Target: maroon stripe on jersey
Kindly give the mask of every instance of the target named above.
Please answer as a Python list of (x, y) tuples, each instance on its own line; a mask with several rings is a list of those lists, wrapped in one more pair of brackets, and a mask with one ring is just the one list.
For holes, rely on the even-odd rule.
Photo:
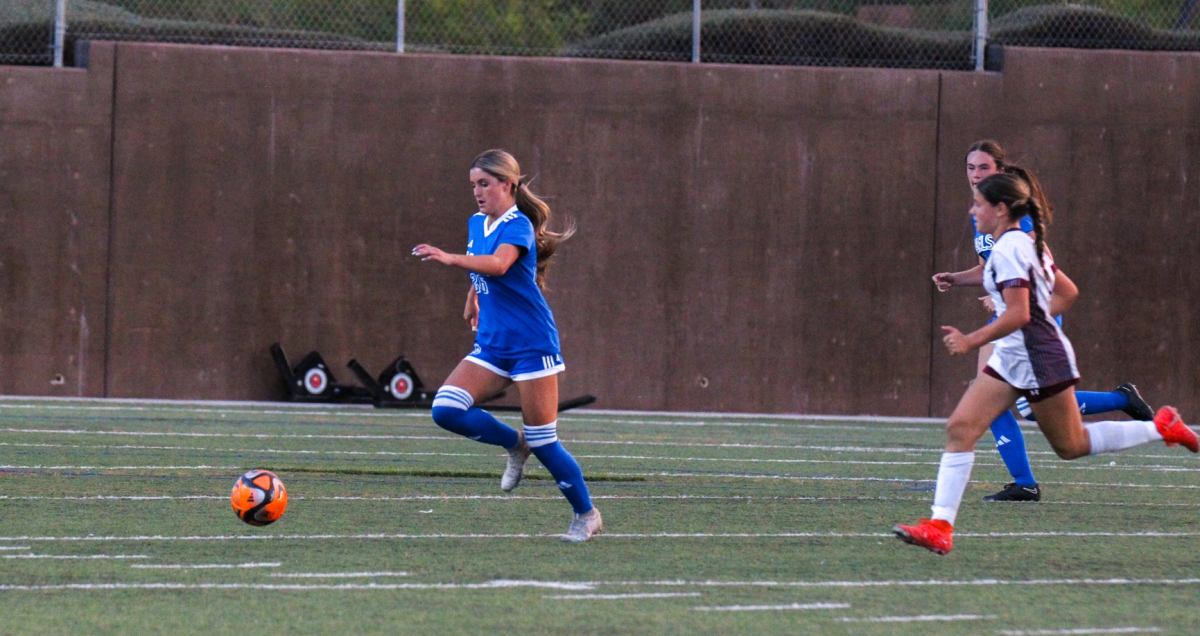
[(1076, 379), (1067, 350), (1059, 336), (1056, 326), (1037, 303), (1037, 283), (1032, 270), (1029, 279), (1033, 281), (1030, 296), (1030, 321), (1021, 329), (1027, 354), (1039, 387), (1051, 387)]
[(1030, 281), (1019, 279), (1013, 279), (995, 283), (998, 290), (1013, 288), (1030, 288), (1031, 284)]

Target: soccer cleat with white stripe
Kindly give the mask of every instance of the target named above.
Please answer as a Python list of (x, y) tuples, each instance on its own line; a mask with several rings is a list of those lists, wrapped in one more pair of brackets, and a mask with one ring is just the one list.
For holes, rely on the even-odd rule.
[(602, 518), (597, 508), (593, 507), (589, 512), (582, 514), (576, 514), (570, 525), (566, 534), (561, 536), (561, 539), (566, 542), (585, 542), (602, 531)]
[(1128, 405), (1122, 410), (1134, 420), (1145, 421), (1150, 421), (1154, 419), (1155, 412), (1150, 406), (1142, 397), (1133, 383), (1124, 383), (1113, 390), (1126, 396), (1128, 400)]
[(983, 497), (983, 501), (1040, 502), (1041, 492), (1039, 485), (1035, 483), (1031, 486), (1025, 486), (1014, 483), (1007, 484), (1003, 490), (994, 494)]
[(526, 462), (532, 451), (526, 440), (524, 431), (518, 430), (518, 441), (517, 445), (508, 450), (508, 458), (506, 467), (501, 480), (501, 489), (505, 492), (509, 492), (516, 488), (522, 479)]

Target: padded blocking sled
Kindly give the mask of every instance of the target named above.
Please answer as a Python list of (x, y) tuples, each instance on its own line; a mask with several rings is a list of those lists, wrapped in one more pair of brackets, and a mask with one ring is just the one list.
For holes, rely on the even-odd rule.
[(287, 400), (299, 402), (370, 402), (373, 396), (361, 387), (339, 384), (319, 353), (315, 351), (310, 352), (293, 367), (290, 363), (282, 347), (278, 342), (270, 346), (270, 351), (285, 386)]

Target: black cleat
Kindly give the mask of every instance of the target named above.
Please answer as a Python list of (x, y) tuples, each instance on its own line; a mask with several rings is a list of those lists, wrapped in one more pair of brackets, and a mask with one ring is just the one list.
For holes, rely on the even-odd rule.
[(1040, 501), (1041, 493), (1039, 485), (1035, 484), (1032, 486), (1023, 486), (1019, 485), (1014, 482), (1007, 485), (1004, 489), (997, 493), (983, 497), (984, 501), (1032, 502)]
[(1145, 421), (1153, 421), (1155, 414), (1154, 409), (1141, 397), (1135, 385), (1131, 383), (1125, 383), (1115, 388), (1114, 392), (1123, 393), (1128, 399), (1128, 406), (1122, 410), (1134, 420)]

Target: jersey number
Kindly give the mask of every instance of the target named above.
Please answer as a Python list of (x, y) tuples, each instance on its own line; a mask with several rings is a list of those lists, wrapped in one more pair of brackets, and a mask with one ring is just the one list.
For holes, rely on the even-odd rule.
[(474, 273), (470, 273), (470, 276), (474, 290), (477, 295), (484, 295), (488, 294), (488, 287), (485, 278), (481, 275)]

